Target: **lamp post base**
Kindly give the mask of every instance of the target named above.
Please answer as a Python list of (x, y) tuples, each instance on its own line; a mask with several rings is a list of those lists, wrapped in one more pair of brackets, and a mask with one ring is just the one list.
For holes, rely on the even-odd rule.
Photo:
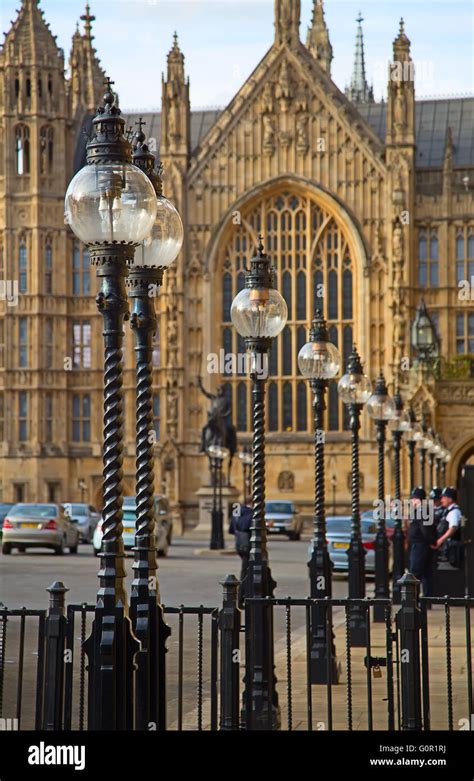
[(223, 514), (222, 510), (212, 511), (211, 518), (211, 533), (210, 550), (220, 550), (225, 548), (223, 529)]

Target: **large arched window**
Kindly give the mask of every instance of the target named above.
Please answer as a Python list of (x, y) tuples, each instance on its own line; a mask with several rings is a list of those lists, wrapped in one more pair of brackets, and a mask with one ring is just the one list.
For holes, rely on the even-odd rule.
[[(221, 312), (220, 347), (237, 354), (245, 348), (235, 329), (230, 324), (230, 307), (233, 298), (243, 286), (245, 266), (253, 254), (258, 233), (263, 234), (267, 251), (275, 268), (275, 283), (288, 304), (288, 325), (272, 346), (269, 361), (269, 371), (267, 424), (269, 432), (310, 432), (313, 427), (311, 396), (307, 381), (302, 381), (297, 362), (298, 351), (306, 341), (315, 309), (321, 308), (328, 322), (331, 337), (346, 358), (352, 346), (353, 324), (354, 266), (346, 231), (341, 223), (312, 197), (285, 190), (269, 196), (255, 206), (241, 210), (241, 224), (236, 225), (220, 259), (221, 279), (221, 300), (216, 309)], [(250, 427), (249, 395), (243, 393), (241, 377), (228, 377), (233, 402), (234, 420), (240, 431), (245, 422)], [(347, 427), (347, 416), (338, 397), (336, 383), (331, 382), (326, 424), (330, 430), (337, 431)]]
[(15, 129), (15, 159), (16, 173), (19, 175), (30, 174), (30, 137), (29, 128), (25, 125), (18, 125)]

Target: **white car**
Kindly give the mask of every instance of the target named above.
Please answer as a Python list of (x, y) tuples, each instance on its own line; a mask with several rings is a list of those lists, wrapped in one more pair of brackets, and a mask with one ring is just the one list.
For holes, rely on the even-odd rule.
[[(157, 496), (154, 501), (155, 513), (155, 526), (156, 544), (158, 556), (163, 557), (167, 556), (172, 537), (172, 522), (168, 502), (163, 496)], [(135, 497), (125, 497), (123, 507), (123, 537), (124, 547), (127, 552), (134, 547), (135, 542), (136, 522), (136, 501)], [(95, 529), (92, 542), (95, 556), (101, 551), (103, 531), (102, 533), (102, 520), (100, 520)]]

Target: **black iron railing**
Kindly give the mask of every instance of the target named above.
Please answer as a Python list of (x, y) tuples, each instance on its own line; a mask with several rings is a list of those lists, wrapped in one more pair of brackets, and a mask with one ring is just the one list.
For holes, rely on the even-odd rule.
[[(249, 698), (249, 665), (253, 662), (245, 647), (245, 625), (255, 606), (262, 615), (266, 610), (275, 629), (273, 655), (277, 685), (279, 723), (284, 730), (389, 730), (472, 729), (473, 696), (471, 613), (474, 597), (419, 598), (419, 582), (407, 572), (401, 580), (401, 607), (395, 606), (389, 599), (283, 598), (246, 598), (242, 611), (239, 606), (239, 581), (231, 575), (223, 582), (223, 607), (191, 606), (163, 606), (163, 613), (171, 632), (159, 652), (166, 657), (166, 675), (161, 676), (159, 691), (159, 722), (149, 729), (198, 730), (246, 730), (252, 723), (248, 713), (249, 703), (255, 709), (255, 699)], [(0, 605), (0, 729), (89, 730), (89, 671), (84, 644), (91, 630), (95, 607), (86, 603), (65, 605), (66, 588), (59, 581), (49, 588), (50, 610), (9, 609)], [(324, 618), (327, 647), (325, 683), (315, 684), (311, 653), (315, 611)], [(356, 607), (365, 625), (364, 645), (353, 646), (350, 620)], [(330, 672), (333, 647), (337, 640), (339, 667), (337, 679)], [(262, 703), (262, 714), (271, 714), (275, 707), (275, 701)], [(384, 615), (384, 622), (373, 621), (374, 612)]]

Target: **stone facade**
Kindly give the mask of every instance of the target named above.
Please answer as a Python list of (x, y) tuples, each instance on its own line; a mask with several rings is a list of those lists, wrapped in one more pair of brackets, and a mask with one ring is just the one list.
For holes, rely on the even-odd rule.
[[(296, 357), (317, 305), (322, 305), (342, 353), (355, 341), (371, 378), (383, 370), (392, 388), (398, 383), (407, 402), (426, 413), (453, 453), (449, 478), (455, 482), (459, 466), (474, 445), (474, 380), (470, 380), (468, 302), (459, 302), (457, 284), (462, 263), (460, 237), (464, 239), (466, 270), (474, 240), (472, 173), (474, 162), (463, 153), (463, 132), (454, 137), (446, 121), (441, 158), (428, 152), (417, 136), (417, 106), (409, 41), (402, 25), (395, 39), (386, 104), (353, 104), (331, 80), (332, 49), (321, 3), (317, 1), (306, 45), (300, 41), (300, 0), (275, 0), (275, 42), (229, 105), (221, 112), (192, 112), (184, 56), (175, 37), (162, 83), (162, 114), (145, 116), (148, 134), (156, 136), (165, 170), (165, 194), (178, 205), (185, 225), (185, 245), (158, 298), (159, 324), (154, 365), (157, 483), (168, 493), (177, 513), (190, 525), (198, 519), (197, 491), (208, 480), (207, 461), (199, 452), (200, 431), (206, 419), (206, 401), (197, 387), (199, 374), (210, 391), (223, 381), (232, 400), (241, 445), (250, 443), (250, 400), (245, 378), (236, 373), (207, 374), (209, 354), (242, 350), (228, 318), (229, 302), (242, 283), (242, 273), (261, 230), (277, 271), (277, 283), (290, 305), (290, 323), (275, 348), (268, 394), (268, 498), (291, 498), (309, 514), (313, 495), (313, 454), (310, 395), (297, 371)], [(76, 31), (71, 52), (71, 79), (64, 79), (63, 60), (34, 0), (24, 0), (18, 19), (6, 37), (0, 60), (0, 218), (2, 223), (4, 280), (21, 279), (20, 242), (27, 243), (28, 282), (15, 307), (2, 301), (3, 359), (0, 370), (3, 410), (3, 500), (19, 498), (18, 484), (24, 484), (24, 498), (80, 499), (79, 479), (85, 481), (87, 497), (100, 505), (101, 457), (101, 321), (94, 308), (95, 279), (90, 275), (90, 293), (84, 287), (83, 248), (77, 248), (63, 223), (62, 199), (73, 170), (82, 164), (83, 129), (100, 95), (102, 72), (92, 45), (90, 12), (86, 10), (84, 35)], [(331, 390), (327, 426), (327, 495), (330, 508), (334, 489), (337, 510), (347, 511), (349, 504), (350, 439), (341, 405)], [(441, 376), (422, 376), (412, 363), (410, 329), (421, 294), (435, 318), (441, 340)], [(125, 491), (133, 493), (133, 344), (128, 336), (125, 360), (126, 430)], [(373, 426), (364, 413), (361, 432), (362, 503), (370, 504), (376, 491), (376, 452)], [(18, 173), (17, 126), (27, 124), (30, 135), (30, 174)], [(54, 129), (54, 153), (51, 173), (42, 174), (41, 128)], [(23, 333), (20, 318), (28, 317), (27, 366), (18, 367)], [(47, 294), (44, 287), (48, 272), (45, 242), (52, 240), (53, 290)], [(464, 359), (452, 369), (452, 357), (461, 349), (460, 316), (466, 313)], [(49, 320), (54, 322), (53, 366), (45, 367)], [(25, 396), (27, 392), (27, 438), (19, 436)], [(242, 487), (241, 464), (233, 463), (233, 483)], [(55, 87), (36, 92), (39, 77), (47, 85), (51, 74)]]

